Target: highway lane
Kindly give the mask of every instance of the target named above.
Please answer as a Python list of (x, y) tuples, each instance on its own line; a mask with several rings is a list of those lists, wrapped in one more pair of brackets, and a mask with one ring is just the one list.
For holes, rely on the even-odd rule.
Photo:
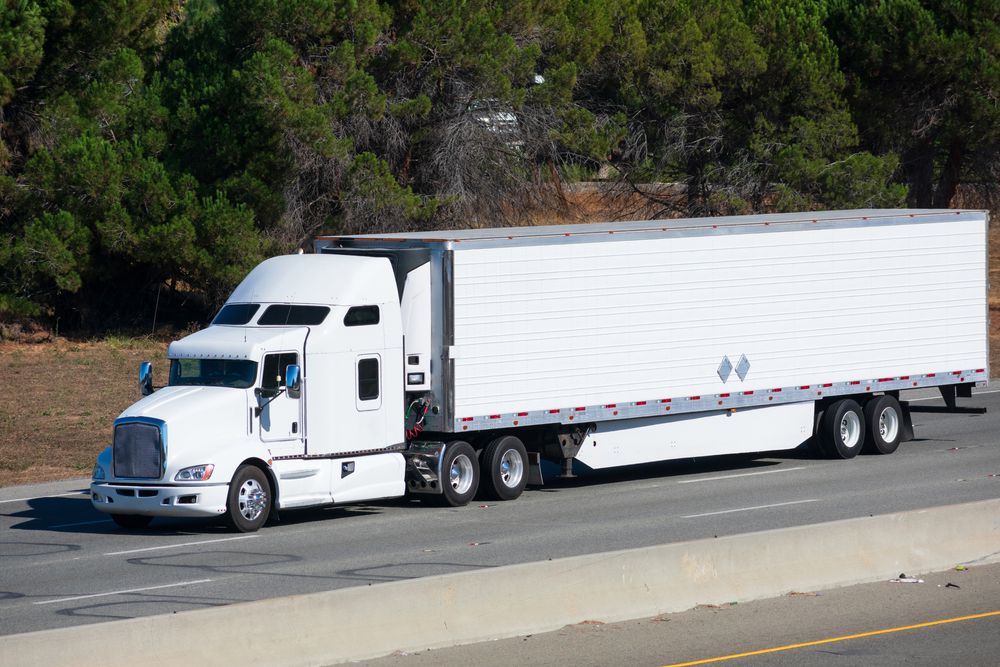
[(636, 667), (694, 667), (697, 663), (724, 667), (814, 667), (886, 665), (937, 667), (941, 665), (995, 666), (1000, 649), (1000, 563), (926, 574), (922, 584), (901, 584), (884, 581), (822, 591), (800, 591), (792, 595), (740, 604), (704, 605), (685, 612), (613, 624), (582, 622), (551, 632), (434, 650), (400, 652), (383, 658), (355, 663), (364, 667), (436, 667), (440, 665), (476, 665), (480, 667), (505, 667), (519, 664), (558, 667), (603, 667), (614, 664)]
[(905, 444), (891, 457), (862, 456), (850, 461), (821, 460), (805, 452), (701, 459), (587, 474), (573, 480), (555, 480), (511, 503), (476, 503), (464, 508), (428, 508), (407, 500), (281, 514), (281, 521), (253, 535), (236, 535), (217, 523), (156, 520), (146, 532), (123, 532), (91, 508), (82, 481), (0, 489), (0, 634), (185, 610), (249, 600), (588, 553), (622, 549), (997, 497), (1000, 493), (1000, 392), (988, 390), (965, 404), (989, 407), (988, 415), (914, 414), (918, 440)]

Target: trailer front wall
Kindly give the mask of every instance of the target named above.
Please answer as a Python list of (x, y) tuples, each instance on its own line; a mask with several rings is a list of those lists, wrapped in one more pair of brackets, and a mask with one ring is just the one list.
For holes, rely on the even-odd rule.
[[(531, 412), (761, 390), (985, 368), (987, 361), (985, 214), (888, 224), (860, 220), (783, 229), (762, 226), (685, 232), (663, 231), (662, 236), (629, 240), (627, 233), (596, 242), (551, 242), (471, 248), (454, 245), (454, 419)], [(743, 380), (736, 372), (743, 357), (747, 363)]]

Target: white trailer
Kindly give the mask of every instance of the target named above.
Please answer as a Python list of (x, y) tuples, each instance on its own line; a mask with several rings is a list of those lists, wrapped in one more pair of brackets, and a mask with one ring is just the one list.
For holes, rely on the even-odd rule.
[(114, 444), (99, 455), (92, 486), (93, 505), (126, 526), (139, 527), (158, 515), (226, 515), (240, 530), (255, 530), (277, 509), (395, 497), (408, 492), (457, 507), (481, 492), (496, 499), (516, 499), (530, 479), (541, 484), (541, 459), (559, 462), (568, 476), (575, 460), (593, 469), (698, 456), (793, 449), (813, 437), (830, 457), (852, 458), (863, 448), (886, 455), (912, 435), (908, 410), (899, 390), (939, 386), (950, 405), (988, 379), (987, 212), (956, 210), (862, 210), (675, 220), (318, 238), (314, 254), (272, 258), (251, 271), (209, 327), (169, 346), (171, 385), (151, 393), (148, 366), (140, 373), (147, 396), (116, 419)]

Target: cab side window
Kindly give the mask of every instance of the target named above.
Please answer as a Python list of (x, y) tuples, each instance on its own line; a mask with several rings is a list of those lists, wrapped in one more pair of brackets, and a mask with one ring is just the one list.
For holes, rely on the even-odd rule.
[(297, 354), (293, 352), (289, 353), (279, 353), (266, 355), (264, 359), (262, 380), (261, 387), (266, 390), (275, 390), (285, 386), (285, 372), (287, 367), (292, 364), (297, 364)]

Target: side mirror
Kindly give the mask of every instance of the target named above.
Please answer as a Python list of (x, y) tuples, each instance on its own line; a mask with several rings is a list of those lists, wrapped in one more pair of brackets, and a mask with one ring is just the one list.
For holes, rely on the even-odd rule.
[(141, 395), (147, 396), (153, 393), (152, 374), (152, 364), (148, 361), (141, 361), (139, 369), (139, 387)]
[(291, 364), (286, 367), (285, 376), (285, 386), (290, 398), (299, 398), (301, 394), (301, 374), (300, 367), (295, 364)]

